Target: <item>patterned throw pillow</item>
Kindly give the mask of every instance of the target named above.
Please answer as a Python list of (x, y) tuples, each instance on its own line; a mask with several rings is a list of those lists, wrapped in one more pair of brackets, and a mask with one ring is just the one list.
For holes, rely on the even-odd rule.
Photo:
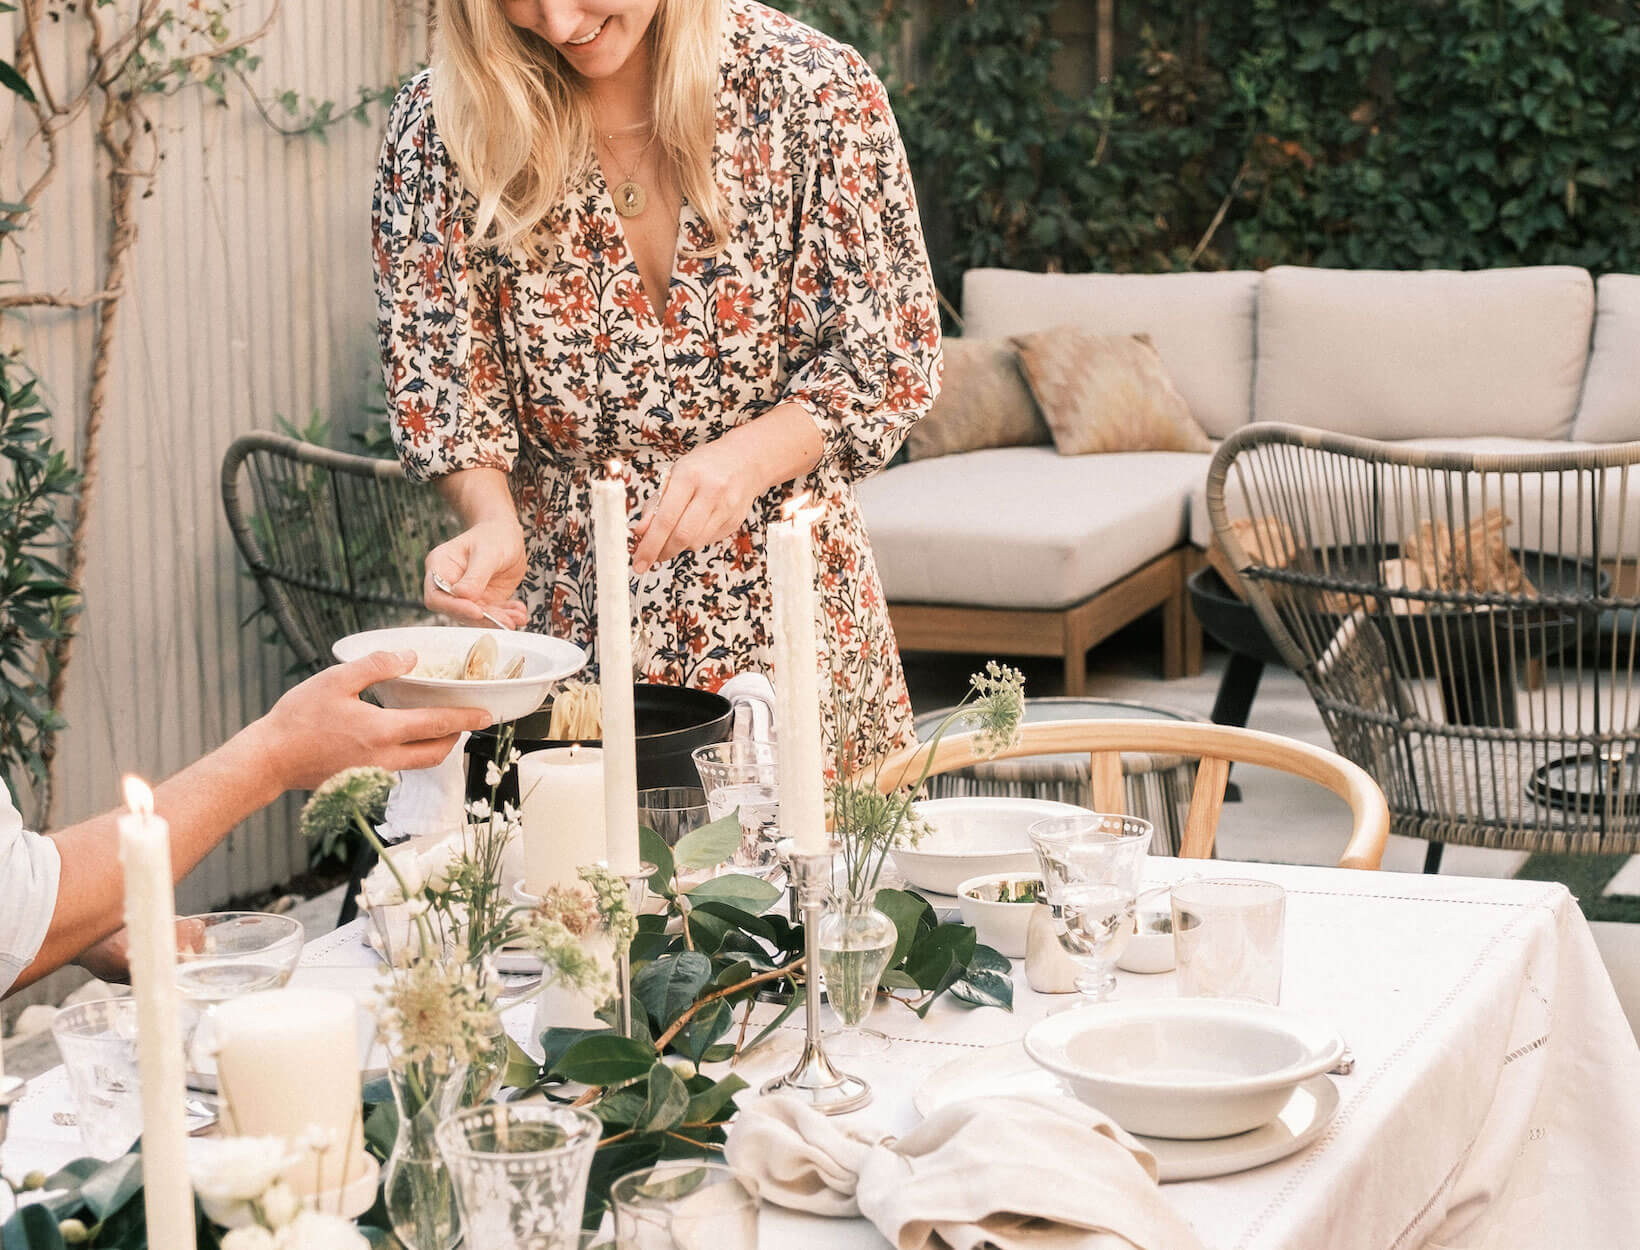
[(1052, 435), (1021, 375), (1016, 354), (1006, 340), (947, 338), (943, 345), (945, 365), (940, 393), (931, 412), (911, 429), (906, 445), (909, 458), (915, 460), (987, 448), (1050, 443)]
[(1067, 326), (1009, 339), (1019, 354), (1020, 367), (1051, 430), (1057, 451), (1063, 455), (1129, 451), (1212, 451), (1212, 444), (1167, 374), (1159, 354), (1147, 334), (1105, 335)]

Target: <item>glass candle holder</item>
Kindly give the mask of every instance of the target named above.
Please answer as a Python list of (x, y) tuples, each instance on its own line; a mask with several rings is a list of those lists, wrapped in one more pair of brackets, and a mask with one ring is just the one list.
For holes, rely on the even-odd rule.
[(459, 1112), (440, 1123), (435, 1136), (455, 1186), (466, 1243), (476, 1247), (515, 1247), (519, 1250), (578, 1250), (588, 1177), (601, 1130), (601, 1120), (588, 1110), (540, 1103), (486, 1105)]
[(623, 1176), (610, 1188), (618, 1250), (757, 1250), (759, 1198), (755, 1189), (725, 1164), (686, 1160), (664, 1163)]

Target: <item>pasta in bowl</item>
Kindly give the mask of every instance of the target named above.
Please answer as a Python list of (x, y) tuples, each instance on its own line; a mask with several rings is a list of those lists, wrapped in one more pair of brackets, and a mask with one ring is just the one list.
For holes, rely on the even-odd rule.
[(336, 641), (331, 650), (338, 661), (347, 662), (380, 650), (415, 652), (418, 664), (409, 674), (372, 685), (369, 690), (383, 706), (397, 708), (448, 707), (480, 707), (489, 712), (497, 724), (517, 719), (538, 709), (558, 683), (580, 671), (588, 661), (584, 648), (566, 640), (522, 631), (504, 631), (453, 625), (385, 628), (353, 634)]

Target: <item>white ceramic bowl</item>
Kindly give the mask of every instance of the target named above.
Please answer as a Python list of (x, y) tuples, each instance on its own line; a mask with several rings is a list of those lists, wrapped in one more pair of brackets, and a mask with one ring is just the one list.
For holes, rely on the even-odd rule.
[(997, 886), (1027, 882), (1042, 886), (1042, 877), (1036, 873), (1003, 873), (978, 876), (962, 882), (958, 888), (959, 909), (963, 923), (975, 929), (979, 942), (1010, 958), (1025, 958), (1028, 926), (1034, 902), (1002, 902), (992, 898), (975, 896), (993, 894)]
[[(1170, 910), (1140, 910), (1135, 914), (1136, 930), (1128, 939), (1117, 962), (1117, 967), (1124, 971), (1141, 974), (1155, 974), (1173, 970), (1176, 965), (1176, 955), (1171, 923), (1172, 919)], [(1158, 931), (1154, 926), (1157, 921), (1165, 923), (1166, 931)]]
[(1236, 1000), (1186, 998), (1143, 1001), (1117, 1001), (1049, 1017), (1030, 1028), (1023, 1044), (1032, 1059), (1061, 1078), (1081, 1100), (1105, 1112), (1127, 1131), (1147, 1136), (1182, 1139), (1209, 1139), (1246, 1132), (1271, 1121), (1281, 1110), (1299, 1083), (1332, 1067), (1344, 1046), (1334, 1028), (1282, 1008)]
[(915, 808), (933, 827), (915, 848), (901, 847), (892, 852), (897, 868), (910, 885), (929, 892), (955, 896), (963, 882), (975, 876), (998, 873), (1029, 874), (1037, 869), (1037, 860), (1028, 835), (1029, 826), (1042, 818), (1086, 813), (1087, 809), (1048, 800), (990, 796), (942, 798), (920, 802)]
[(510, 632), (461, 626), (409, 626), (360, 632), (335, 641), (331, 651), (342, 663), (355, 660), (376, 651), (414, 651), (420, 659), (461, 658), (479, 635), (494, 636), (503, 668), (521, 652), (526, 656), (522, 676), (505, 680), (470, 681), (458, 679), (405, 676), (377, 683), (370, 688), (383, 706), (393, 708), (478, 707), (487, 710), (498, 725), (527, 715), (541, 707), (555, 684), (583, 669), (587, 658), (584, 649), (565, 640), (523, 631)]

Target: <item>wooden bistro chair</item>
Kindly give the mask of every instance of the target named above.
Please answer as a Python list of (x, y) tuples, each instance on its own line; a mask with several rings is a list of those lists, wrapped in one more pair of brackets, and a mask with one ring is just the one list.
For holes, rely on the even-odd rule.
[[(996, 756), (1002, 759), (1044, 754), (1087, 752), (1091, 761), (1093, 808), (1104, 813), (1126, 814), (1121, 759), (1123, 752), (1146, 752), (1197, 758), (1199, 763), (1180, 850), (1180, 858), (1210, 858), (1231, 763), (1268, 767), (1314, 781), (1348, 802), (1353, 820), (1349, 841), (1338, 862), (1340, 867), (1376, 870), (1380, 865), (1389, 832), (1389, 811), (1382, 791), (1362, 768), (1336, 754), (1293, 739), (1257, 731), (1202, 723), (1149, 720), (1084, 720), (1026, 724), (1018, 743)], [(934, 749), (930, 776), (975, 763), (974, 733), (946, 735)], [(884, 791), (919, 776), (931, 745), (921, 744), (887, 760), (878, 777)]]

